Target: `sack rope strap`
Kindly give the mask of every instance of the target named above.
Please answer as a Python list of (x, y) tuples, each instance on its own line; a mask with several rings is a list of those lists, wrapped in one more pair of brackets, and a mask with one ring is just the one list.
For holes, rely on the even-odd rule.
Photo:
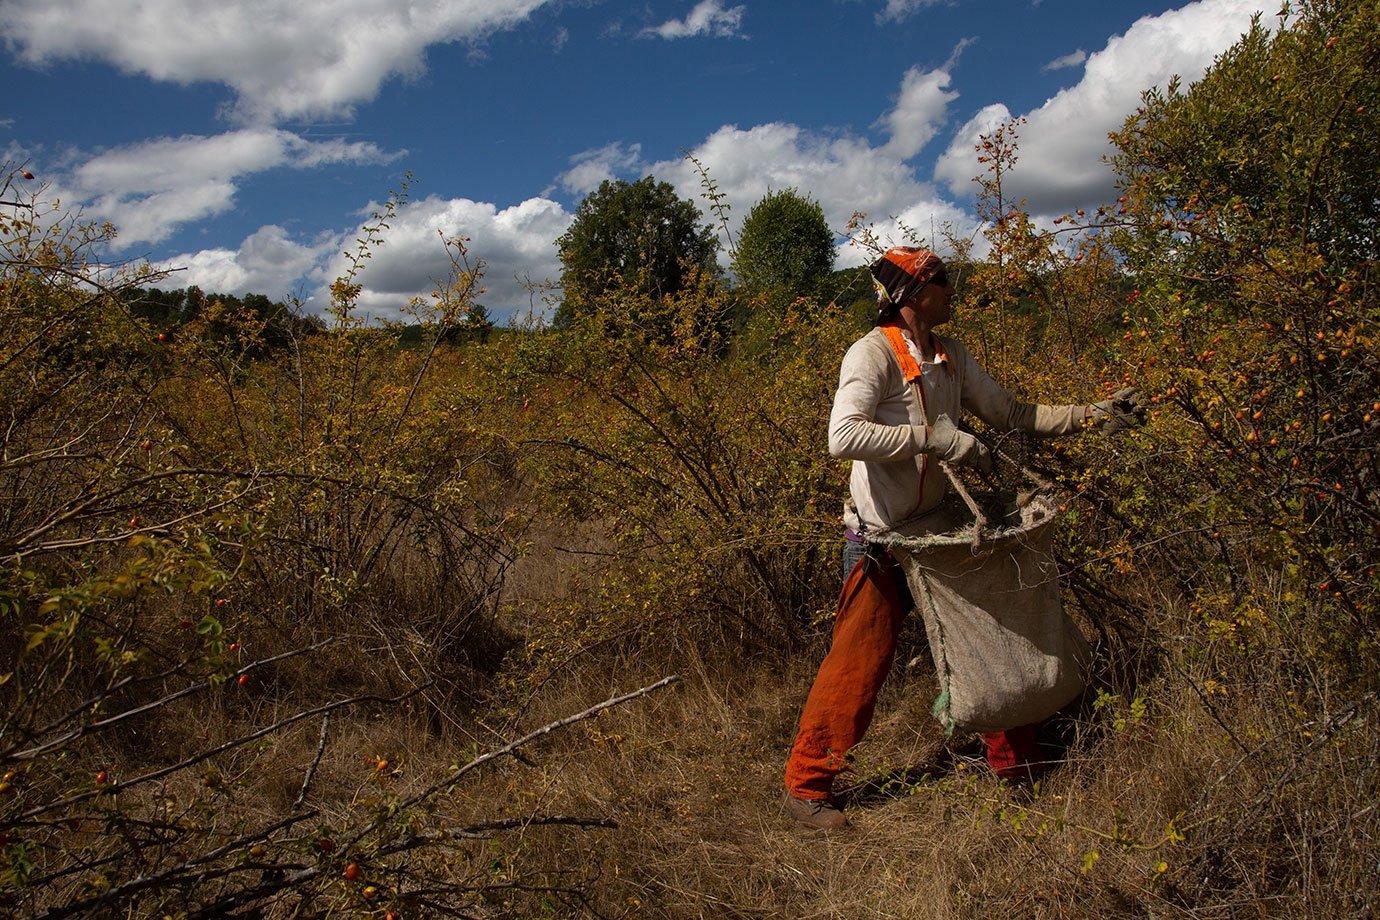
[[(892, 323), (881, 327), (912, 393), (923, 425), (929, 425), (929, 414), (922, 383), (922, 370), (912, 354), (899, 325)], [(962, 498), (975, 517), (973, 544), (976, 549), (980, 545), (983, 529), (991, 523), (948, 463), (941, 462), (940, 466), (951, 484)], [(916, 505), (917, 509), (923, 501), (923, 489), (929, 461), (929, 454), (922, 454), (920, 462), (920, 489)], [(935, 341), (937, 355), (947, 358), (937, 337)]]
[[(880, 326), (904, 377), (910, 386), (922, 423), (929, 425), (928, 409), (922, 384), (922, 370), (912, 354), (899, 324), (892, 322)], [(981, 545), (983, 529), (991, 523), (948, 463), (941, 462), (941, 468), (951, 484), (975, 517), (973, 544), (975, 549)], [(1010, 464), (1036, 485), (1037, 490), (1052, 490), (1054, 485), (995, 445), (987, 444), (993, 456)], [(929, 456), (922, 453), (920, 461), (920, 492), (917, 498), (916, 508), (920, 506), (923, 496), (924, 479), (928, 468)], [(937, 336), (933, 336), (936, 354), (950, 374), (952, 369), (941, 341)]]
[[(894, 323), (887, 323), (880, 326), (888, 342), (917, 407), (922, 426), (928, 425), (928, 410), (922, 383), (922, 370), (909, 349), (900, 326)], [(928, 471), (929, 455), (923, 452), (919, 459), (919, 483), (916, 501), (913, 511), (923, 505), (925, 480)]]

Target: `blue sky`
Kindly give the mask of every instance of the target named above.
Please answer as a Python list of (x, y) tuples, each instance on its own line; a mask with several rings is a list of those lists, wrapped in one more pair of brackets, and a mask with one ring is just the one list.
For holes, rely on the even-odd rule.
[[(314, 310), (370, 211), (411, 171), (411, 197), (364, 273), (364, 308), (375, 317), (395, 317), (411, 295), (429, 292), (449, 265), (440, 235), (465, 235), (486, 270), (484, 303), (498, 320), (526, 312), (535, 300), (524, 284), (559, 277), (555, 245), (582, 198), (604, 179), (654, 175), (702, 204), (690, 152), (707, 168), (731, 204), (732, 230), (767, 190), (793, 188), (816, 199), (840, 235), (853, 211), (864, 212), (880, 236), (900, 240), (899, 225), (971, 232), (975, 137), (1012, 116), (1026, 117), (1013, 183), (1035, 214), (1047, 217), (1104, 201), (1113, 193), (1105, 138), (1136, 105), (1142, 90), (1178, 74), (1189, 83), (1240, 35), (1258, 9), (1271, 24), (1275, 9), (1253, 0), (948, 0), (744, 0), (382, 0), (3, 0), (0, 6), (3, 159), (36, 175), (23, 190), (70, 213), (113, 222), (120, 233), (108, 257), (180, 268), (163, 286), (298, 297)], [(860, 263), (860, 251), (841, 245), (838, 266)]]

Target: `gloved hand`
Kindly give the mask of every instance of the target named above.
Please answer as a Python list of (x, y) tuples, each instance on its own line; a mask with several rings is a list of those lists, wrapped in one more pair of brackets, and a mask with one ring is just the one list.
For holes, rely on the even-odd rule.
[(992, 458), (986, 446), (973, 435), (960, 430), (947, 415), (940, 415), (934, 422), (926, 441), (925, 452), (944, 461), (958, 465), (976, 467), (984, 473), (992, 474), (994, 467)]
[(1142, 425), (1146, 417), (1146, 410), (1142, 394), (1135, 387), (1127, 387), (1116, 392), (1112, 398), (1100, 401), (1088, 406), (1088, 423), (1107, 433), (1117, 432)]

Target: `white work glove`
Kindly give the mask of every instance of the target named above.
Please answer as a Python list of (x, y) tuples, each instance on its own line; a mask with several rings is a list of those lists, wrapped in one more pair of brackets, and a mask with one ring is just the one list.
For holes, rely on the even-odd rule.
[(1113, 433), (1136, 427), (1144, 423), (1146, 411), (1142, 394), (1135, 387), (1127, 387), (1116, 392), (1112, 398), (1088, 405), (1087, 418), (1089, 424), (1106, 433)]
[(951, 464), (975, 467), (985, 473), (992, 473), (994, 468), (992, 457), (986, 446), (973, 435), (958, 429), (947, 415), (940, 415), (934, 422), (925, 444), (925, 452)]

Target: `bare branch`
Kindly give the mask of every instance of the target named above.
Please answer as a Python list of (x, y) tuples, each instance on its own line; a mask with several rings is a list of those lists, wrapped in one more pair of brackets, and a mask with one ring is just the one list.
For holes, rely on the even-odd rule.
[(424, 688), (418, 688), (400, 696), (388, 698), (371, 695), (363, 695), (326, 704), (294, 714), (255, 731), (193, 755), (175, 764), (146, 773), (128, 781), (111, 784), (103, 788), (82, 793), (37, 807), (23, 814), (21, 818), (26, 819), (62, 807), (74, 804), (103, 795), (113, 795), (135, 786), (158, 780), (229, 750), (242, 746), (302, 720), (364, 702), (395, 704), (418, 694)]
[[(552, 722), (504, 746), (480, 755), (459, 768), (440, 781), (398, 804), (393, 812), (404, 812), (453, 784), (466, 774), (487, 762), (511, 754), (519, 748), (554, 731), (596, 716), (605, 710), (636, 699), (679, 682), (681, 678), (677, 675), (671, 675), (657, 682), (630, 693), (614, 697), (592, 706), (581, 712)], [(378, 828), (379, 823), (375, 822), (361, 831), (348, 842), (347, 846), (353, 845)]]
[[(93, 912), (141, 891), (165, 885), (181, 876), (188, 875), (190, 870), (211, 862), (247, 844), (264, 839), (279, 831), (316, 816), (315, 811), (291, 816), (252, 834), (242, 836), (200, 857), (148, 876), (141, 876), (124, 884), (113, 887), (97, 896), (55, 907), (36, 916), (34, 920), (50, 920)], [(313, 877), (319, 871), (313, 866), (291, 877), (296, 880)], [(295, 883), (284, 880), (277, 890)]]
[(330, 715), (328, 711), (323, 717), (320, 730), (317, 750), (313, 759), (306, 772), (297, 797), (293, 805), (294, 810), (301, 808), (308, 793), (311, 782), (315, 775), (325, 751), (327, 740)]
[[(0, 760), (13, 761), (30, 760), (63, 746), (83, 735), (102, 730), (130, 718), (161, 707), (179, 699), (207, 689), (212, 685), (204, 682), (187, 687), (154, 701), (80, 727), (40, 746), (23, 751), (0, 754)], [(333, 636), (313, 645), (293, 650), (272, 657), (258, 660), (235, 672), (232, 677), (250, 673), (260, 667), (310, 652), (316, 651), (335, 641)]]

